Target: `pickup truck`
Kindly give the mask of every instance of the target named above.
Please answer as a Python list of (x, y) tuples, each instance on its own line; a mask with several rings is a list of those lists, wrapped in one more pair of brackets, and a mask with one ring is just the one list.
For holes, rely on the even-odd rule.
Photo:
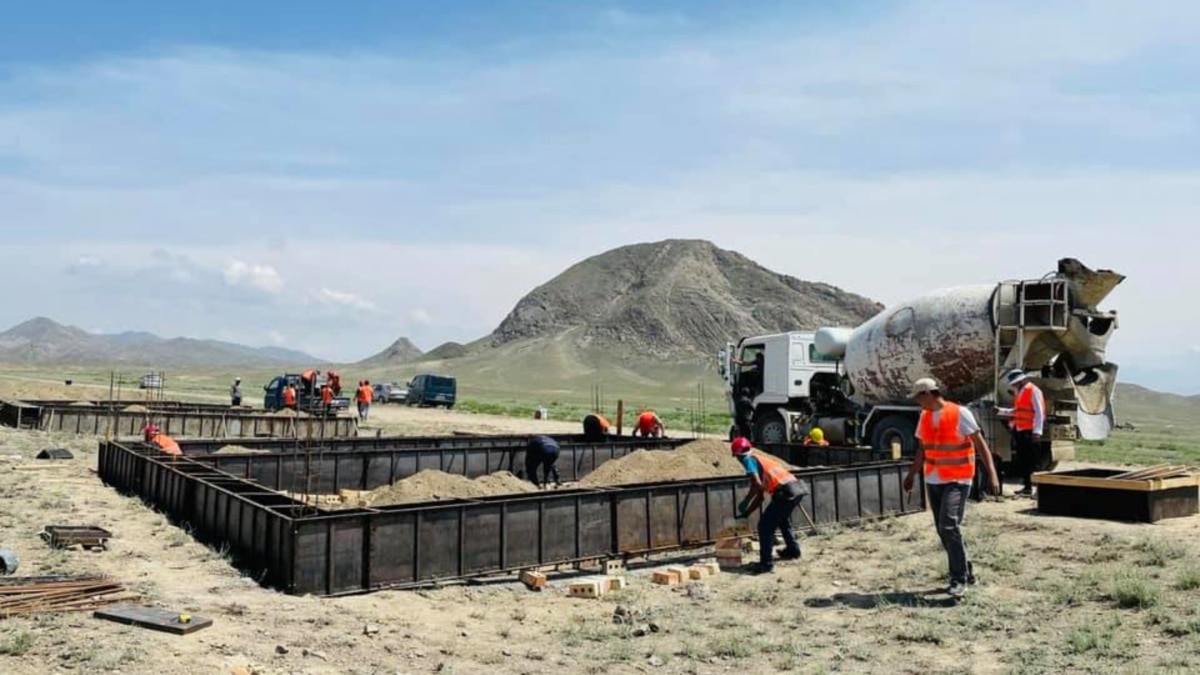
[[(269, 411), (276, 411), (284, 408), (283, 399), (283, 390), (286, 383), (290, 382), (297, 391), (297, 409), (309, 412), (322, 412), (324, 407), (321, 401), (320, 389), (322, 382), (317, 382), (311, 394), (304, 392), (299, 374), (285, 374), (273, 378), (270, 383), (264, 386), (264, 408)], [(330, 410), (335, 413), (350, 408), (350, 399), (346, 397), (334, 397)]]

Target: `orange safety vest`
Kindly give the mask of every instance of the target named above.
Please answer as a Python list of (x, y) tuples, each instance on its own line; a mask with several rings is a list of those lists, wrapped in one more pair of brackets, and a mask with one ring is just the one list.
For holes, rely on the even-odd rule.
[(1035, 416), (1034, 403), (1034, 397), (1041, 394), (1037, 387), (1031, 383), (1027, 383), (1018, 393), (1014, 405), (1012, 421), (1013, 428), (1019, 431), (1030, 431), (1034, 429)]
[(804, 445), (829, 446), (829, 442), (823, 439), (818, 442), (811, 439), (806, 439), (803, 443)]
[(773, 495), (779, 486), (798, 480), (781, 461), (765, 453), (753, 449), (749, 453), (760, 463), (760, 477), (764, 486), (764, 491), (769, 495)]
[(960, 406), (947, 401), (943, 406), (937, 428), (932, 424), (932, 411), (922, 410), (918, 427), (924, 456), (924, 476), (936, 474), (941, 481), (949, 482), (972, 479), (975, 472), (975, 451), (971, 439), (962, 435), (959, 430)]
[(152, 438), (152, 443), (160, 448), (165, 453), (178, 456), (183, 454), (177, 442), (173, 439), (165, 434), (159, 433)]
[(359, 388), (358, 395), (358, 401), (365, 403), (371, 403), (373, 396), (372, 388), (366, 385), (364, 385)]
[(296, 404), (295, 392), (292, 387), (289, 386), (284, 388), (283, 393), (283, 398), (285, 406), (292, 406)]
[(606, 430), (611, 427), (611, 423), (604, 416), (597, 414), (595, 416), (599, 421), (602, 429)]
[(327, 405), (331, 404), (333, 400), (333, 396), (332, 391), (328, 386), (322, 388), (322, 402)]
[(650, 411), (641, 413), (637, 420), (636, 425), (638, 429), (644, 432), (648, 432), (652, 430), (657, 423), (656, 415)]

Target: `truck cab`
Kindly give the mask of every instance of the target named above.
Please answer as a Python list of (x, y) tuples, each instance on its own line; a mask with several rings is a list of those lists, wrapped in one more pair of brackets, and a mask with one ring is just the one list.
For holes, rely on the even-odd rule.
[[(296, 391), (298, 409), (312, 411), (321, 411), (324, 407), (321, 401), (320, 392), (320, 387), (325, 383), (323, 379), (317, 382), (314, 387), (314, 393), (310, 394), (303, 390), (301, 374), (284, 374), (274, 377), (264, 388), (264, 408), (269, 411), (276, 411), (284, 408), (283, 391), (287, 383), (291, 383)], [(345, 397), (335, 397), (331, 406), (333, 412), (349, 408), (349, 399)]]
[[(777, 334), (743, 338), (736, 344), (728, 344), (718, 355), (718, 369), (725, 384), (726, 395), (735, 424), (730, 434), (751, 432), (751, 437), (762, 443), (782, 443), (788, 440), (787, 420), (779, 411), (783, 408), (809, 408), (815, 381), (837, 381), (838, 359), (823, 355), (815, 346), (814, 333), (797, 331)], [(744, 395), (750, 399), (754, 414), (747, 420), (739, 420), (738, 399)], [(739, 429), (739, 422), (749, 425), (750, 429)]]
[(409, 382), (406, 398), (406, 404), (410, 406), (429, 407), (443, 406), (451, 410), (456, 402), (456, 381), (455, 377), (432, 374), (419, 374)]

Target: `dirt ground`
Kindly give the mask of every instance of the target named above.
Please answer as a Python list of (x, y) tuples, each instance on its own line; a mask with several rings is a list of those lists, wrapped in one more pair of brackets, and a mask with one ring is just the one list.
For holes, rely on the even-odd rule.
[[(658, 587), (649, 582), (650, 567), (632, 569), (627, 588), (599, 600), (570, 599), (563, 576), (542, 593), (530, 592), (514, 580), (420, 591), (390, 591), (336, 599), (292, 597), (262, 588), (230, 566), (220, 552), (202, 546), (160, 514), (102, 485), (95, 475), (96, 440), (0, 428), (0, 544), (21, 556), (18, 575), (104, 573), (117, 578), (149, 604), (214, 619), (214, 626), (183, 637), (101, 621), (86, 612), (0, 620), (0, 673), (90, 672), (163, 673), (268, 673), (631, 673), (844, 672), (929, 673), (1194, 672), (1200, 668), (1200, 567), (1196, 560), (1200, 516), (1139, 525), (1038, 516), (1030, 499), (971, 504), (966, 531), (981, 583), (958, 605), (943, 595), (945, 563), (927, 513), (886, 520), (855, 529), (832, 529), (802, 540), (803, 560), (778, 565), (775, 575), (752, 577), (728, 572), (685, 587)], [(376, 406), (375, 416), (389, 433), (510, 432), (576, 429), (572, 424)], [(52, 551), (37, 535), (48, 524), (99, 525), (115, 533), (107, 552)], [(31, 459), (43, 447), (68, 447), (77, 453), (74, 460), (47, 463)], [(631, 626), (612, 622), (618, 605), (638, 617)], [(634, 629), (643, 624), (660, 628), (640, 637)], [(19, 469), (40, 463), (62, 468)]]

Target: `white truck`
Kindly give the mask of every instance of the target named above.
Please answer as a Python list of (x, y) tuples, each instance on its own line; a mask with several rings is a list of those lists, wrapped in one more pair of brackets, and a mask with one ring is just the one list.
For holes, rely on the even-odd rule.
[(1075, 259), (1060, 259), (1057, 271), (1041, 278), (943, 289), (882, 311), (856, 328), (833, 327), (744, 338), (720, 351), (718, 365), (735, 422), (730, 434), (748, 434), (758, 445), (797, 443), (814, 427), (819, 427), (832, 445), (868, 446), (909, 456), (915, 451), (915, 432), (920, 409), (909, 396), (912, 383), (920, 377), (935, 377), (945, 397), (971, 407), (991, 447), (1005, 462), (1012, 458), (1007, 424), (995, 412), (995, 406), (1012, 406), (1012, 398), (1003, 383), (1003, 375), (1015, 367), (1025, 371), (1046, 395), (1047, 419), (1037, 470), (1051, 470), (1060, 461), (1073, 459), (1075, 439), (1104, 439), (1114, 426), (1112, 398), (1118, 366), (1105, 360), (1105, 347), (1117, 325), (1116, 311), (1098, 311), (1097, 306), (1125, 277), (1107, 270), (1093, 271)]

